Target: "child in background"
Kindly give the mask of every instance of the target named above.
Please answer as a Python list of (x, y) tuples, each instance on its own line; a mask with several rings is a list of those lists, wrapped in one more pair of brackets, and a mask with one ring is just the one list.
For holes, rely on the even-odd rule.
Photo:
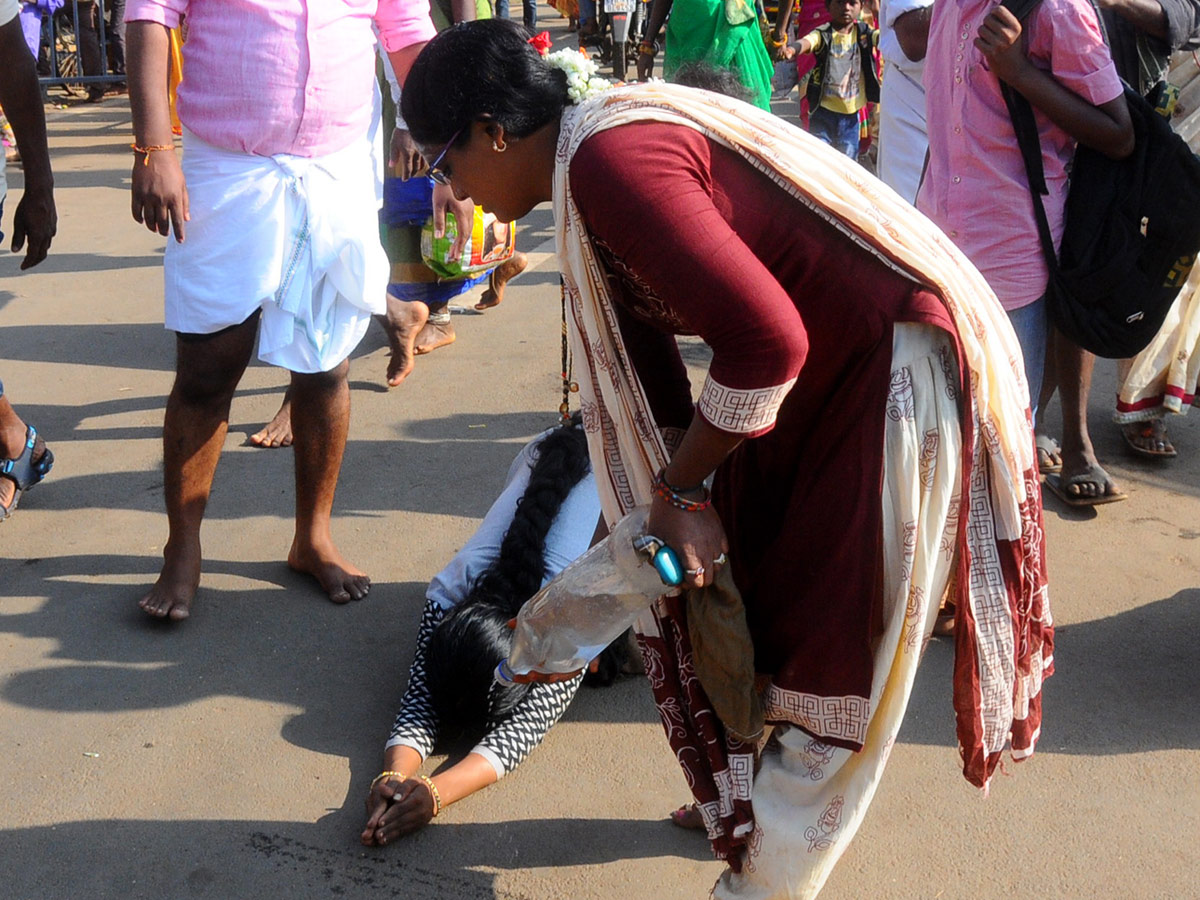
[(880, 87), (872, 52), (878, 43), (879, 31), (860, 21), (861, 0), (826, 0), (831, 21), (807, 34), (795, 49), (788, 47), (784, 54), (789, 57), (811, 53), (816, 57), (807, 92), (810, 113), (809, 130), (811, 134), (853, 159), (857, 159), (860, 139), (859, 112), (869, 103), (878, 103)]

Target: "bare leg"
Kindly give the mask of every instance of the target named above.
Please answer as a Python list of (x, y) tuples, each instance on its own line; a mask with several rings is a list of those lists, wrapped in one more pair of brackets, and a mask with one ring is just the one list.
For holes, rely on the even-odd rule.
[(333, 543), (330, 519), (335, 490), (348, 432), (350, 400), (347, 376), (349, 365), (345, 361), (329, 372), (312, 374), (293, 373), (291, 389), (295, 444), (296, 524), (294, 541), (287, 562), (294, 570), (313, 575), (335, 604), (365, 598), (371, 585), (369, 577), (344, 559)]
[(230, 401), (252, 353), (258, 318), (256, 314), (241, 325), (206, 339), (193, 341), (177, 339), (176, 378), (167, 403), (163, 436), (165, 495), (169, 534), (164, 550), (164, 565), (154, 586), (138, 604), (149, 615), (177, 620), (187, 618), (199, 583), (201, 564), (200, 528), (227, 428)]
[(423, 355), (453, 343), (457, 337), (449, 316), (446, 304), (438, 309), (430, 308), (429, 318), (416, 339), (414, 346), (414, 355)]
[(1064, 429), (1062, 445), (1063, 466), (1060, 478), (1065, 490), (1070, 496), (1081, 498), (1099, 497), (1120, 494), (1120, 489), (1099, 464), (1094, 452), (1087, 424), (1087, 405), (1095, 357), (1058, 334), (1056, 356), (1059, 392), (1061, 396)]
[(272, 420), (260, 430), (249, 437), (249, 441), (256, 446), (267, 448), (286, 447), (291, 446), (293, 442), (293, 436), (291, 418), (291, 391), (290, 387), (284, 396), (281, 406)]
[(387, 323), (386, 328), (391, 349), (391, 358), (387, 371), (387, 384), (394, 387), (402, 383), (411, 372), (414, 365), (414, 345), (417, 337), (428, 319), (430, 309), (425, 303), (418, 301), (403, 301), (394, 297), (389, 293), (387, 297)]
[(517, 251), (512, 258), (504, 262), (490, 273), (488, 289), (481, 295), (480, 301), (476, 304), (475, 309), (484, 310), (497, 306), (503, 301), (506, 285), (510, 280), (523, 272), (528, 264), (527, 256), (523, 253)]

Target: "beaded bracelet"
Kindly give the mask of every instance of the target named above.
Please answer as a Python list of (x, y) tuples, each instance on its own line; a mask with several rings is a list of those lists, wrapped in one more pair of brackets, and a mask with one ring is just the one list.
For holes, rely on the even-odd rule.
[(699, 512), (711, 507), (711, 498), (707, 489), (702, 485), (689, 489), (682, 489), (687, 491), (698, 490), (703, 491), (703, 499), (696, 501), (681, 496), (681, 491), (673, 487), (665, 480), (665, 467), (655, 476), (652, 486), (654, 493), (676, 508), (689, 512)]
[(433, 803), (433, 813), (432, 815), (435, 819), (440, 813), (442, 806), (440, 795), (436, 786), (432, 780), (428, 777), (423, 775), (416, 776), (429, 789)]

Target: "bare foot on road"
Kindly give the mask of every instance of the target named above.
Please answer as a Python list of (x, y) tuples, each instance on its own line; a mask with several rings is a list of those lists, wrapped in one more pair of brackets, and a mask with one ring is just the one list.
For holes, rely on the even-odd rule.
[(272, 420), (259, 431), (249, 437), (250, 444), (265, 448), (287, 447), (293, 444), (293, 435), (290, 414), (290, 397), (286, 393), (280, 408)]
[(456, 339), (456, 334), (452, 325), (448, 322), (443, 323), (430, 321), (422, 329), (414, 345), (414, 355), (423, 355), (439, 348), (453, 343)]
[(178, 621), (188, 618), (190, 614), (190, 605), (198, 590), (201, 567), (200, 547), (178, 552), (168, 547), (164, 552), (164, 564), (156, 583), (139, 602), (139, 607), (150, 616)]
[(332, 544), (320, 548), (312, 546), (304, 547), (294, 542), (287, 559), (289, 567), (295, 571), (313, 576), (334, 603), (343, 604), (353, 600), (362, 600), (369, 592), (371, 583), (369, 576), (345, 560)]
[(523, 253), (517, 251), (512, 258), (503, 263), (491, 272), (489, 276), (489, 285), (474, 308), (481, 311), (497, 306), (503, 301), (506, 285), (510, 280), (523, 272), (528, 264), (527, 256)]
[(389, 293), (387, 297), (386, 329), (391, 350), (391, 357), (387, 371), (387, 384), (392, 387), (399, 386), (412, 371), (414, 364), (414, 342), (428, 320), (429, 308), (425, 303), (418, 301), (407, 302), (397, 299)]

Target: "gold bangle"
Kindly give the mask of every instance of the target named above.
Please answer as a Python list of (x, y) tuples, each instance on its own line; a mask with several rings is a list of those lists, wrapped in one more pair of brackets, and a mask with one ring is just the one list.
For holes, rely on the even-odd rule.
[(432, 780), (428, 777), (423, 775), (416, 776), (429, 789), (433, 803), (433, 817), (436, 818), (440, 813), (442, 806), (440, 795), (436, 786)]
[(370, 786), (372, 789), (382, 780), (393, 777), (403, 781), (407, 780), (407, 776), (404, 773), (396, 771), (383, 771), (373, 779)]
[(154, 145), (143, 147), (133, 143), (130, 146), (134, 153), (138, 153), (143, 154), (143, 165), (148, 166), (151, 153), (161, 151), (175, 151), (175, 144), (167, 145)]

